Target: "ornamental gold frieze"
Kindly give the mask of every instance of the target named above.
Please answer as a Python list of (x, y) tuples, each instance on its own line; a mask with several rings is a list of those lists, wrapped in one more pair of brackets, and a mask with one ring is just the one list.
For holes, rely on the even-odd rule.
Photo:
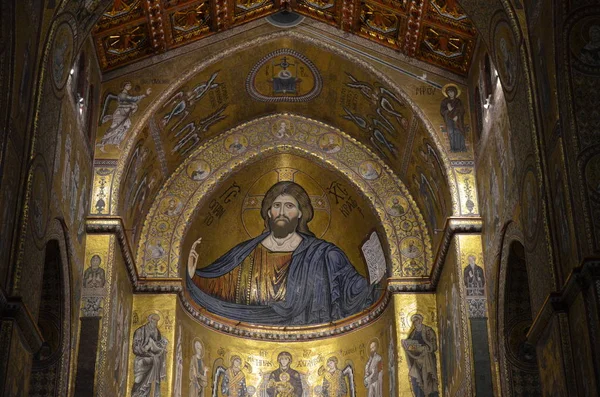
[(321, 123), (297, 116), (282, 114), (259, 119), (236, 128), (215, 138), (196, 150), (177, 170), (159, 192), (146, 219), (136, 257), (137, 272), (143, 277), (180, 277), (181, 259), (188, 254), (181, 251), (181, 245), (189, 224), (203, 199), (211, 193), (220, 182), (241, 168), (257, 161), (269, 154), (280, 153), (294, 153), (308, 158), (345, 176), (367, 199), (385, 232), (385, 240), (388, 244), (391, 274), (402, 276), (427, 276), (432, 264), (431, 242), (423, 219), (407, 189), (381, 160), (361, 144), (340, 131)]

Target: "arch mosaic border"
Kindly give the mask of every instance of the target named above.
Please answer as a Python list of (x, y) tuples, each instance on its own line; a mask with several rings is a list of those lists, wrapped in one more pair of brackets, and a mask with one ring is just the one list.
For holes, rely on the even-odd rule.
[[(148, 279), (180, 277), (180, 267), (182, 259), (181, 245), (190, 222), (201, 202), (216, 186), (218, 182), (227, 177), (246, 164), (273, 153), (297, 153), (332, 168), (346, 177), (367, 199), (384, 229), (389, 248), (388, 257), (393, 262), (387, 266), (392, 277), (428, 277), (433, 263), (431, 240), (423, 218), (408, 190), (387, 165), (365, 146), (339, 130), (320, 122), (290, 114), (279, 114), (260, 118), (232, 129), (214, 138), (195, 150), (193, 154), (177, 168), (158, 193), (145, 220), (136, 254), (136, 267), (139, 275)], [(210, 175), (201, 181), (194, 181), (187, 174), (188, 164), (202, 159), (210, 165)], [(407, 200), (409, 208), (403, 216), (392, 216), (386, 209), (387, 198), (400, 195)], [(336, 134), (342, 141), (340, 150), (334, 153), (327, 153), (318, 146), (319, 137), (327, 133)], [(167, 197), (177, 197), (183, 205), (179, 212), (172, 216), (160, 211), (160, 204)], [(422, 243), (420, 255), (407, 254), (401, 250), (401, 242), (408, 238), (416, 238)], [(372, 179), (361, 176), (359, 166), (367, 161), (375, 162), (380, 170), (376, 178)], [(272, 132), (274, 126), (284, 120), (288, 122), (294, 132), (291, 136), (275, 137)], [(239, 152), (228, 151), (225, 145), (235, 136), (241, 137), (240, 142), (244, 142), (244, 149)], [(423, 272), (409, 274), (405, 268), (404, 263), (420, 264)], [(155, 255), (159, 241), (163, 251), (161, 256)], [(159, 273), (155, 269), (165, 269)], [(148, 270), (154, 270), (151, 276)]]
[(183, 85), (197, 74), (208, 67), (242, 50), (282, 38), (289, 38), (321, 48), (360, 66), (382, 82), (395, 94), (408, 104), (416, 117), (421, 121), (439, 153), (448, 176), (447, 180), (452, 200), (452, 214), (460, 215), (458, 189), (454, 180), (450, 175), (451, 165), (444, 147), (441, 143), (435, 128), (425, 114), (409, 95), (397, 86), (392, 80), (368, 63), (348, 53), (337, 47), (311, 37), (307, 37), (299, 32), (289, 31), (282, 31), (250, 40), (221, 52), (216, 55), (198, 63), (161, 93), (143, 113), (129, 133), (126, 145), (123, 149), (116, 168), (113, 185), (115, 190), (111, 194), (111, 215), (119, 215), (118, 208), (121, 180), (125, 171), (130, 154), (134, 148), (136, 138), (154, 115), (173, 94)]

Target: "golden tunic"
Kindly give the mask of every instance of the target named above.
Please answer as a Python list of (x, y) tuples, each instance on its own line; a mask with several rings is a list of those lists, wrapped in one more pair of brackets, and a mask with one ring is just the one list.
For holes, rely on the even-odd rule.
[(241, 264), (228, 273), (216, 278), (206, 278), (194, 277), (195, 284), (205, 292), (220, 299), (234, 303), (252, 305), (265, 305), (277, 301), (281, 301), (285, 299), (287, 277), (292, 257), (292, 252), (272, 252), (260, 243), (245, 259)]

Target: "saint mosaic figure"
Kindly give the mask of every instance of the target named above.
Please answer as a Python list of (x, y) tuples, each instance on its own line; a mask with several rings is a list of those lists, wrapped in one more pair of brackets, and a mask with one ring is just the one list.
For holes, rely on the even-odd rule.
[(600, 25), (594, 24), (590, 26), (588, 33), (589, 38), (588, 42), (584, 45), (580, 51), (580, 60), (585, 63), (591, 65), (595, 66), (600, 65)]
[[(315, 237), (308, 227), (314, 212), (309, 196), (300, 185), (289, 181), (275, 183), (268, 191), (262, 202), (261, 215), (264, 220), (265, 231), (259, 236), (239, 244), (209, 266), (196, 270), (196, 260), (188, 262), (188, 271), (193, 278), (188, 277), (187, 282), (188, 291), (196, 302), (213, 313), (232, 319), (254, 323), (296, 325), (324, 323), (340, 319), (368, 308), (376, 299), (376, 280), (369, 281), (357, 272), (342, 250), (333, 244)], [(198, 258), (190, 254), (190, 258)]]
[(476, 264), (476, 259), (474, 255), (468, 255), (468, 266), (464, 270), (464, 283), (467, 290), (467, 296), (477, 296), (484, 295), (484, 291), (483, 289), (485, 285), (484, 273), (482, 268)]
[(204, 397), (204, 392), (208, 385), (208, 367), (203, 363), (204, 349), (202, 343), (198, 340), (196, 340), (193, 345), (195, 354), (192, 357), (190, 363), (189, 376), (190, 380), (189, 389), (189, 397)]
[(277, 361), (280, 367), (269, 374), (266, 389), (267, 397), (303, 397), (303, 388), (301, 376), (296, 370), (290, 368), (292, 361), (292, 356), (288, 351), (284, 351), (278, 354)]
[(158, 326), (160, 316), (154, 313), (148, 316), (147, 323), (135, 330), (133, 338), (134, 370), (134, 382), (131, 393), (132, 397), (160, 397), (160, 386), (161, 382), (166, 376), (166, 353), (168, 341), (162, 336)]
[(365, 366), (364, 384), (367, 390), (367, 397), (383, 397), (383, 360), (381, 356), (377, 351), (378, 347), (377, 341), (372, 341), (369, 345), (369, 349), (370, 353), (369, 358)]
[(415, 397), (438, 397), (438, 379), (435, 353), (437, 350), (437, 340), (435, 332), (431, 327), (423, 324), (423, 316), (417, 313), (411, 316), (412, 326), (407, 339), (402, 339), (402, 345), (406, 355), (407, 362), (409, 366), (409, 377), (412, 389)]
[(101, 259), (99, 255), (93, 255), (90, 261), (90, 267), (85, 270), (83, 278), (83, 284), (84, 288), (100, 288), (104, 287), (105, 283), (105, 270), (100, 267)]
[(221, 391), (224, 396), (231, 397), (244, 397), (249, 393), (246, 384), (245, 375), (242, 369), (242, 361), (240, 357), (236, 355), (233, 355), (230, 360), (231, 366), (225, 371), (221, 387)]
[(461, 101), (458, 97), (458, 91), (457, 87), (453, 85), (449, 85), (445, 89), (444, 93), (446, 97), (442, 101), (440, 107), (440, 112), (445, 122), (450, 145), (450, 150), (453, 152), (466, 152), (464, 118), (465, 110)]

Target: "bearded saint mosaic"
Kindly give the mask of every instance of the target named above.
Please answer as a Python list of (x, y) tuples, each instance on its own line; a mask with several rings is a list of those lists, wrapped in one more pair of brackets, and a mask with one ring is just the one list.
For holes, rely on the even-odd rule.
[[(194, 300), (212, 313), (235, 320), (253, 323), (280, 325), (300, 325), (326, 323), (344, 318), (364, 310), (377, 301), (379, 289), (378, 284), (384, 273), (370, 274), (371, 281), (360, 274), (350, 262), (347, 255), (336, 245), (316, 237), (307, 224), (313, 219), (314, 211), (310, 197), (302, 186), (292, 181), (280, 181), (271, 186), (262, 200), (261, 213), (265, 229), (260, 235), (235, 246), (210, 265), (197, 270), (195, 261), (189, 265), (187, 283), (188, 291)], [(192, 249), (196, 250), (197, 242)]]

